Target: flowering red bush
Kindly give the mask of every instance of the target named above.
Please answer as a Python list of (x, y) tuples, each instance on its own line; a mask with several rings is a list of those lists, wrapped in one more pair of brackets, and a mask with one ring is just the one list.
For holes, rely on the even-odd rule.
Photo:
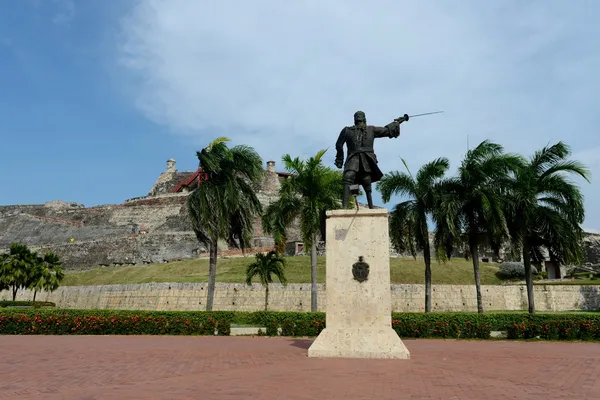
[[(213, 335), (229, 335), (232, 323), (266, 328), (261, 334), (276, 336), (280, 331), (283, 336), (315, 337), (326, 327), (326, 313), (290, 312), (181, 312), (89, 310), (19, 309), (1, 309), (0, 314), (0, 334), (20, 335), (25, 334), (80, 335)], [(537, 338), (551, 340), (600, 340), (600, 313), (527, 314), (523, 313), (392, 313), (392, 328), (403, 338), (469, 338), (488, 339), (491, 331), (508, 331), (508, 338), (517, 339)]]
[(588, 320), (557, 319), (540, 323), (533, 321), (528, 321), (512, 324), (507, 331), (509, 339), (526, 339), (537, 338), (549, 340), (600, 340), (600, 321), (592, 319)]
[(210, 315), (187, 313), (137, 313), (83, 311), (75, 310), (64, 310), (60, 312), (39, 312), (35, 313), (19, 312), (0, 314), (0, 334), (18, 335), (23, 334), (42, 334), (63, 335), (67, 334), (84, 335), (214, 335), (216, 331), (220, 335), (230, 335), (230, 322), (228, 318), (217, 318)]

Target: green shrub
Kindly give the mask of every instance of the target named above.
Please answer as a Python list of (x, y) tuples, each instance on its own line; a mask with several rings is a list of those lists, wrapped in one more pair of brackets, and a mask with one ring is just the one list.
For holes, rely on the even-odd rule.
[[(231, 323), (263, 327), (267, 330), (260, 333), (269, 336), (277, 336), (280, 329), (283, 336), (300, 337), (316, 337), (325, 327), (325, 313), (293, 312), (225, 312), (131, 311), (30, 309), (4, 308), (0, 313), (0, 334), (109, 335), (212, 335), (216, 332), (220, 335), (230, 335)], [(549, 340), (600, 340), (600, 313), (529, 314), (518, 312), (514, 313), (392, 313), (392, 327), (401, 338), (441, 338), (488, 339), (492, 331), (507, 331), (509, 339), (528, 339), (537, 338)]]
[(561, 315), (560, 319), (541, 321), (534, 319), (520, 323), (515, 323), (508, 327), (507, 331), (509, 339), (530, 339), (537, 338), (549, 340), (600, 340), (600, 319), (565, 319)]
[[(525, 273), (524, 264), (521, 262), (503, 262), (500, 266), (499, 270), (496, 274), (499, 278), (504, 279), (525, 279)], [(536, 267), (532, 265), (531, 267), (532, 271), (532, 275), (537, 275), (538, 271)]]
[(265, 334), (268, 336), (274, 336), (278, 335), (278, 331), (281, 327), (281, 336), (304, 337), (315, 337), (325, 328), (325, 313), (317, 312), (318, 313), (300, 312), (269, 312), (262, 311), (251, 313), (243, 317), (244, 323), (263, 327), (267, 328)]
[(49, 307), (56, 307), (55, 303), (51, 302), (35, 301), (37, 302), (29, 301), (0, 301), (0, 308), (17, 307), (32, 307), (36, 308)]
[(489, 319), (480, 317), (480, 315), (471, 313), (394, 313), (392, 316), (392, 327), (400, 337), (425, 338), (477, 338), (484, 339), (489, 338), (493, 325)]
[(524, 313), (488, 313), (484, 314), (466, 313), (393, 313), (393, 327), (400, 337), (431, 338), (488, 338), (491, 331), (506, 331), (509, 339), (530, 339), (538, 337), (549, 340), (600, 340), (600, 313), (580, 313), (546, 314), (542, 313), (531, 315)]
[(8, 309), (0, 313), (0, 334), (18, 335), (22, 334), (85, 335), (91, 334), (98, 335), (214, 335), (215, 331), (220, 335), (229, 335), (232, 315), (227, 313), (187, 312), (153, 312), (131, 311), (91, 310), (26, 310)]
[(543, 280), (544, 279), (548, 279), (548, 273), (545, 271), (540, 271), (537, 276), (537, 279)]

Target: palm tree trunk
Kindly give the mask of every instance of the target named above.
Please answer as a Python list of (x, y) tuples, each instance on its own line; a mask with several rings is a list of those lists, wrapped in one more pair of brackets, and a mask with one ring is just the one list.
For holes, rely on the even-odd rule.
[(311, 312), (317, 312), (317, 235), (313, 234), (312, 240), (311, 253)]
[(265, 311), (269, 310), (268, 309), (269, 292), (269, 288), (268, 283), (265, 288)]
[(425, 277), (425, 312), (431, 312), (431, 301), (432, 283), (431, 264), (431, 260), (430, 247), (429, 242), (427, 236), (424, 248)]
[(528, 311), (531, 315), (535, 312), (534, 297), (532, 275), (531, 260), (528, 243), (526, 239), (523, 246), (523, 261), (524, 265), (526, 286), (527, 290), (528, 302)]
[(15, 285), (13, 285), (12, 290), (12, 300), (15, 301), (16, 301), (16, 297), (18, 289), (19, 288)]
[(479, 255), (478, 248), (477, 244), (475, 240), (471, 240), (470, 250), (473, 264), (476, 289), (477, 307), (479, 313), (484, 313), (481, 291), (481, 287), (479, 267)]
[(208, 283), (207, 296), (206, 311), (212, 311), (213, 307), (214, 296), (216, 277), (217, 255), (217, 240), (212, 240), (209, 246), (209, 270)]
[(34, 304), (36, 300), (37, 290), (34, 290), (33, 299)]

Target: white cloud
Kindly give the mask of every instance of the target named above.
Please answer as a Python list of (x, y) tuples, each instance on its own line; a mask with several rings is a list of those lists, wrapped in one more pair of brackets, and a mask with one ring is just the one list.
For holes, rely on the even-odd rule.
[(583, 228), (585, 232), (590, 233), (596, 234), (600, 234), (600, 229), (588, 228)]
[[(513, 0), (499, 3), (472, 1), (467, 2), (378, 0), (370, 2), (346, 0), (287, 2), (272, 0), (239, 1), (143, 0), (124, 18), (119, 60), (130, 76), (136, 106), (149, 118), (168, 127), (176, 134), (185, 135), (198, 147), (221, 135), (255, 146), (264, 158), (279, 161), (282, 154), (309, 155), (329, 146), (328, 163), (334, 159), (333, 145), (342, 126), (352, 123), (352, 115), (358, 108), (366, 112), (369, 123), (383, 125), (396, 116), (444, 109), (444, 114), (414, 119), (404, 125), (399, 140), (381, 139), (375, 146), (383, 170), (400, 169), (399, 156), (406, 158), (413, 169), (433, 158), (447, 155), (455, 168), (467, 145), (467, 135), (471, 146), (487, 138), (503, 143), (508, 150), (528, 154), (551, 141), (567, 140), (577, 152), (600, 144), (595, 128), (596, 97), (600, 84), (591, 78), (600, 67), (600, 50), (594, 38), (600, 34), (591, 9), (598, 6), (593, 2), (575, 9), (562, 2), (524, 2)], [(587, 195), (600, 200), (597, 188), (587, 186)]]

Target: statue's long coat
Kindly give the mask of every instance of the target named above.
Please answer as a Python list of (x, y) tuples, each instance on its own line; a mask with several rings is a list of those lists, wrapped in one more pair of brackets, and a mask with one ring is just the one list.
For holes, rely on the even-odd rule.
[(362, 131), (353, 126), (343, 128), (336, 143), (336, 164), (341, 163), (344, 159), (344, 152), (343, 145), (346, 144), (348, 152), (344, 167), (344, 172), (348, 171), (352, 171), (356, 172), (358, 177), (362, 174), (370, 174), (373, 183), (380, 180), (383, 174), (377, 165), (378, 163), (373, 147), (375, 138), (387, 137), (391, 138), (400, 136), (399, 122), (393, 122), (383, 127), (371, 126), (367, 126), (366, 131)]

